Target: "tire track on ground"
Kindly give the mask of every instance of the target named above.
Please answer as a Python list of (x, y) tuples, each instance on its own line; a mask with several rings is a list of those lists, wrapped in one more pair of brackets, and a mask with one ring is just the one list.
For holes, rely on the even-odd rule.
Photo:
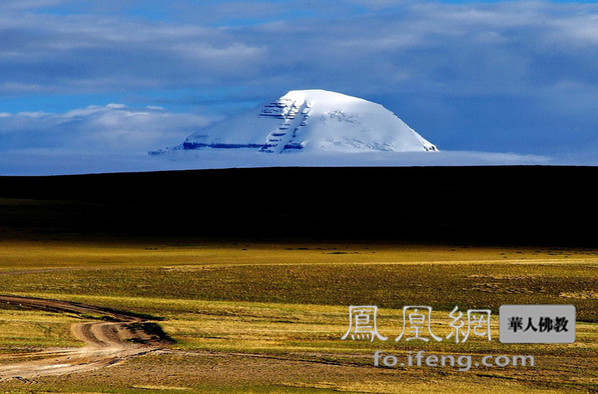
[(36, 360), (24, 361), (13, 364), (0, 366), (0, 381), (11, 379), (23, 380), (43, 376), (82, 372), (104, 367), (118, 363), (134, 357), (158, 350), (165, 344), (165, 338), (147, 333), (143, 328), (150, 324), (155, 325), (150, 317), (128, 312), (68, 301), (6, 295), (0, 295), (0, 302), (6, 303), (29, 309), (43, 310), (53, 312), (75, 314), (86, 318), (97, 315), (99, 320), (72, 324), (71, 331), (75, 337), (86, 343), (85, 347), (60, 349), (40, 352), (45, 358)]

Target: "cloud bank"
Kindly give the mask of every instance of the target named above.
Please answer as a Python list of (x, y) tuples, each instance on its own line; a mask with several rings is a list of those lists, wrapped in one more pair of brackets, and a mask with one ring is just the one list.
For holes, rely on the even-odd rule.
[(0, 152), (15, 152), (50, 151), (66, 153), (121, 154), (132, 154), (143, 153), (157, 146), (180, 141), (192, 132), (208, 123), (210, 119), (196, 115), (170, 113), (159, 107), (131, 108), (121, 104), (109, 104), (105, 106), (91, 106), (81, 109), (76, 109), (63, 113), (25, 112), (13, 114), (9, 113), (0, 113)]

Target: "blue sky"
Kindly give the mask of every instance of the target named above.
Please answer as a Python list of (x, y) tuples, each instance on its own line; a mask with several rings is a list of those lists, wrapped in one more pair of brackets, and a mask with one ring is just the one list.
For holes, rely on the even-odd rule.
[(141, 151), (176, 144), (197, 128), (295, 89), (322, 88), (361, 97), (384, 105), (442, 150), (506, 152), (552, 156), (578, 164), (598, 164), (598, 128), (598, 4), (594, 1), (517, 1), (295, 0), (179, 1), (154, 0), (3, 0), (0, 4), (0, 153), (24, 150), (97, 150), (111, 153)]

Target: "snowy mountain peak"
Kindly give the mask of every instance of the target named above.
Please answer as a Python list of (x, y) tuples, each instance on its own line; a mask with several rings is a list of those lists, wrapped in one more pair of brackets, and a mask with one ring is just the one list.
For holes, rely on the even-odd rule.
[(224, 149), (252, 149), (266, 153), (282, 153), (308, 151), (334, 151), (338, 152), (383, 151), (403, 152), (422, 151), (437, 151), (436, 147), (418, 134), (394, 114), (382, 106), (363, 99), (324, 90), (293, 90), (279, 98), (261, 105), (251, 110), (203, 129), (191, 135), (181, 145), (154, 153), (162, 154), (171, 150)]

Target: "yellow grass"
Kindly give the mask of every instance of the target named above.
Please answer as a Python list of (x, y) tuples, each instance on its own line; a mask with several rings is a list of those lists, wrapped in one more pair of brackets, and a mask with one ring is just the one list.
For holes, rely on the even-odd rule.
[[(348, 244), (212, 242), (205, 240), (138, 240), (85, 242), (76, 240), (4, 240), (0, 241), (0, 276), (3, 293), (74, 301), (144, 313), (165, 319), (158, 323), (176, 341), (161, 351), (97, 371), (58, 377), (39, 377), (32, 387), (16, 380), (0, 382), (4, 390), (154, 392), (200, 391), (205, 392), (484, 392), (491, 387), (494, 392), (584, 392), (598, 389), (598, 340), (596, 282), (598, 255), (596, 250), (438, 245)], [(509, 345), (498, 342), (497, 306), (516, 301), (531, 303), (572, 303), (578, 307), (577, 340), (574, 344), (536, 345)], [(463, 344), (393, 341), (400, 331), (402, 305), (420, 304), (433, 306), (434, 333), (448, 335), (450, 309), (487, 306), (493, 310), (492, 342), (475, 337)], [(0, 360), (6, 364), (8, 354), (57, 347), (78, 346), (67, 329), (76, 318), (55, 313), (13, 309), (0, 309)], [(487, 354), (534, 355), (536, 367), (475, 368), (463, 372), (453, 367), (374, 368), (372, 354), (377, 350), (403, 357), (422, 349), (425, 353), (481, 356)], [(379, 305), (379, 331), (392, 340), (370, 342), (339, 339), (348, 328), (348, 307), (352, 302)]]

